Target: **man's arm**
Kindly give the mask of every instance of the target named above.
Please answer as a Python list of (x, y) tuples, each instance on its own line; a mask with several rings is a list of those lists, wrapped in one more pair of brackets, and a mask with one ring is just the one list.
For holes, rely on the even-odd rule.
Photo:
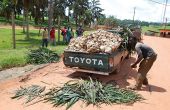
[(134, 62), (131, 66), (132, 68), (136, 68), (137, 64), (143, 59), (142, 51), (140, 50), (141, 49), (137, 47), (136, 49), (138, 56), (137, 61), (136, 59), (135, 64)]
[(137, 61), (136, 59), (135, 64), (134, 62), (131, 66), (132, 68), (136, 68), (137, 64), (144, 58), (142, 56), (138, 56)]

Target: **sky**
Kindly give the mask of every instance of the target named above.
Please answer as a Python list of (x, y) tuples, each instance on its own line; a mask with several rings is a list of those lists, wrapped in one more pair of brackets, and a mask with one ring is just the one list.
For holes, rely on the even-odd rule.
[[(165, 6), (163, 5), (152, 2), (149, 0), (100, 0), (101, 8), (103, 8), (104, 9), (103, 14), (106, 14), (106, 16), (112, 15), (119, 19), (133, 19), (134, 7), (136, 7), (135, 21), (136, 20), (146, 21), (153, 22), (163, 22), (163, 18)], [(167, 18), (168, 22), (170, 22), (170, 0), (168, 2), (168, 4), (165, 17)], [(165, 0), (152, 0), (154, 1), (162, 3), (165, 3)]]

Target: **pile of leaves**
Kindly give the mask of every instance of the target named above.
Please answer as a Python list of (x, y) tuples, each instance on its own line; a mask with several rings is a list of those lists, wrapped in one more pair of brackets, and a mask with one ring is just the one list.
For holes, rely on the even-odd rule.
[(97, 81), (97, 80), (95, 81), (90, 78), (90, 80), (72, 81), (70, 81), (64, 84), (64, 86), (60, 88), (55, 88), (51, 89), (47, 94), (46, 92), (46, 96), (44, 100), (46, 100), (46, 102), (49, 102), (54, 105), (53, 106), (57, 107), (58, 106), (62, 106), (66, 104), (67, 105), (66, 109), (68, 109), (74, 104), (78, 101), (81, 100), (87, 103), (87, 105), (91, 104), (95, 105), (99, 105), (103, 103), (107, 104), (118, 103), (116, 104), (129, 103), (134, 103), (134, 102), (142, 100), (142, 97), (138, 94), (133, 91), (130, 90), (117, 88), (110, 84), (104, 85)]
[(116, 87), (110, 84), (106, 84), (104, 85), (99, 82), (100, 81), (94, 80), (93, 81), (90, 77), (90, 80), (76, 80), (70, 81), (64, 84), (63, 87), (56, 87), (52, 88), (47, 92), (43, 92), (45, 89), (45, 87), (37, 86), (39, 85), (34, 85), (24, 88), (25, 87), (20, 87), (20, 89), (16, 91), (15, 96), (12, 97), (12, 99), (17, 99), (26, 98), (26, 102), (24, 103), (27, 103), (37, 98), (39, 98), (41, 102), (42, 101), (51, 103), (55, 107), (67, 105), (66, 108), (67, 109), (68, 109), (73, 105), (80, 100), (84, 102), (88, 105), (91, 104), (99, 106), (101, 104), (111, 104), (115, 103), (120, 104), (124, 103), (131, 104), (137, 101), (141, 101), (143, 99), (141, 95), (138, 94), (133, 91)]
[(32, 85), (28, 87), (19, 87), (21, 88), (15, 91), (15, 96), (11, 97), (13, 99), (17, 99), (26, 98), (26, 102), (24, 103), (27, 103), (39, 97), (41, 94), (45, 89), (45, 87), (43, 87), (36, 85)]
[(29, 54), (28, 52), (27, 62), (31, 64), (37, 64), (52, 63), (58, 61), (59, 61), (59, 57), (57, 53), (53, 51), (46, 48), (41, 48), (34, 50), (30, 50)]

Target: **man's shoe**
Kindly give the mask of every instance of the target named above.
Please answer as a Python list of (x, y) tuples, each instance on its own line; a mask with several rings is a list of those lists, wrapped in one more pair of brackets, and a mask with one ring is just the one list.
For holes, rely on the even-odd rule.
[(148, 82), (143, 82), (143, 85), (148, 85)]

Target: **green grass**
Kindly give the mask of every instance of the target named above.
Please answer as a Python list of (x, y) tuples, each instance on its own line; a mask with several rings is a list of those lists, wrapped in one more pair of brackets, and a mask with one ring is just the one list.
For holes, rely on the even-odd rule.
[[(164, 29), (164, 26), (150, 26), (146, 27), (148, 26), (143, 26), (142, 29), (143, 34), (144, 33), (148, 31), (149, 30), (156, 31), (154, 32), (159, 32), (159, 29)], [(170, 26), (166, 26), (166, 29), (170, 29)]]
[(6, 49), (4, 50), (0, 50), (0, 54), (1, 52), (0, 57), (0, 70), (7, 68), (13, 67), (26, 65), (26, 55), (27, 49), (21, 49), (17, 50), (19, 49), (14, 50), (8, 49), (10, 50)]
[[(38, 30), (30, 30), (30, 39), (25, 40), (25, 35), (22, 31), (21, 29), (16, 29), (16, 49), (12, 49), (12, 33), (11, 29), (0, 29), (0, 70), (7, 68), (19, 66), (22, 66), (27, 64), (26, 60), (27, 52), (31, 49), (37, 48), (41, 46), (41, 36), (38, 36)], [(62, 54), (66, 46), (67, 45), (59, 45), (55, 46), (49, 46), (48, 48), (57, 52), (59, 55)], [(56, 35), (57, 37), (57, 32)]]
[[(25, 37), (26, 39), (26, 35), (21, 31), (23, 30), (16, 30), (16, 47), (19, 48), (23, 48), (36, 46), (40, 45), (41, 39), (41, 37), (38, 37), (38, 30), (31, 30), (30, 35), (30, 39), (26, 40)], [(12, 47), (12, 30), (10, 29), (0, 29), (0, 49), (11, 49)]]

